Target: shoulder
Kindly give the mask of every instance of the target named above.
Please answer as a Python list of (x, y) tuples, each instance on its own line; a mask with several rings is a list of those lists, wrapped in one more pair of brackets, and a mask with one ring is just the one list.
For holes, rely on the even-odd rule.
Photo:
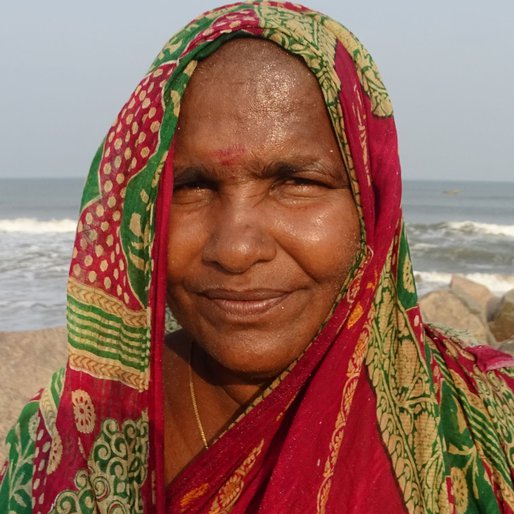
[(510, 379), (514, 374), (514, 357), (487, 344), (478, 344), (474, 341), (462, 338), (460, 333), (430, 325), (425, 325), (425, 331), (427, 348), (433, 357), (438, 361), (442, 360), (453, 369), (458, 369), (467, 374), (488, 376), (493, 372), (498, 375), (504, 375), (506, 379)]
[(34, 472), (34, 458), (36, 451), (38, 434), (48, 410), (57, 407), (64, 375), (64, 368), (54, 373), (48, 386), (40, 391), (24, 406), (16, 423), (7, 434), (5, 442), (5, 452), (6, 460), (0, 472), (0, 505), (8, 508), (7, 512), (26, 513), (32, 512), (32, 479)]
[(486, 403), (496, 402), (501, 398), (514, 400), (514, 357), (487, 345), (478, 345), (464, 341), (452, 333), (444, 332), (439, 328), (427, 326), (425, 332), (428, 357), (435, 379), (439, 379), (439, 375), (446, 381), (458, 386), (459, 392), (478, 396)]
[(428, 362), (431, 368), (435, 390), (439, 401), (443, 426), (448, 425), (451, 417), (456, 417), (461, 430), (465, 425), (467, 431), (484, 445), (496, 444), (498, 450), (502, 449), (509, 467), (514, 470), (514, 358), (510, 355), (486, 345), (477, 345), (469, 344), (454, 336), (432, 327), (426, 327), (426, 345)]
[(480, 492), (480, 497), (492, 502), (493, 495), (514, 510), (514, 485), (512, 479), (514, 468), (514, 357), (486, 345), (471, 345), (452, 335), (432, 327), (426, 327), (426, 341), (427, 361), (432, 371), (434, 391), (439, 405), (440, 419), (440, 431), (446, 450), (446, 459), (453, 479), (466, 489)]

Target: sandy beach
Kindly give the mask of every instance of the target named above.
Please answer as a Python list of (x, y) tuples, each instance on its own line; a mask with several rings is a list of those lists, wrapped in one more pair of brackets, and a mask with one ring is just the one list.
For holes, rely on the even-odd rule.
[(66, 350), (65, 327), (58, 327), (31, 331), (9, 332), (0, 332), (0, 345), (2, 349), (3, 357), (0, 363), (0, 389), (1, 393), (0, 408), (0, 460), (5, 457), (3, 448), (5, 436), (16, 420), (24, 404), (42, 388), (46, 386), (53, 372), (63, 366), (66, 360)]

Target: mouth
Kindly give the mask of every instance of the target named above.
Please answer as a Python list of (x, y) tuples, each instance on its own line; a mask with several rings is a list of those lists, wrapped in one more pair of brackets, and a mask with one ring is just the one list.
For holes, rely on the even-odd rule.
[(225, 317), (248, 321), (252, 318), (263, 316), (279, 306), (292, 294), (288, 291), (268, 289), (256, 289), (239, 291), (223, 289), (208, 289), (200, 292), (200, 297), (206, 299), (210, 304), (223, 313)]

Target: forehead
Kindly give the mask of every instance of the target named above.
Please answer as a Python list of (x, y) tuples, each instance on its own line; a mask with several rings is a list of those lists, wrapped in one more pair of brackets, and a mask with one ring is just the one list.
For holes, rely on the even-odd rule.
[(276, 75), (280, 72), (295, 72), (300, 76), (315, 78), (300, 56), (289, 53), (273, 41), (252, 37), (248, 38), (235, 38), (225, 43), (206, 58), (199, 62), (195, 72), (197, 76), (216, 74), (227, 76), (229, 71), (237, 71), (239, 75), (252, 76), (257, 71), (271, 76)]
[(295, 144), (308, 140), (319, 141), (323, 151), (323, 140), (330, 139), (336, 142), (320, 88), (316, 79), (303, 62), (269, 41), (251, 38), (231, 40), (198, 65), (190, 80), (182, 101), (177, 132), (177, 143), (190, 145), (217, 146), (216, 151), (223, 152), (230, 148), (246, 148), (251, 144), (255, 151), (270, 150), (274, 145)]
[[(255, 38), (239, 38), (226, 43), (204, 60), (200, 61), (186, 89), (185, 97), (195, 96), (195, 103), (203, 99), (210, 100), (214, 95), (219, 102), (239, 102), (243, 101), (254, 104), (264, 114), (268, 111), (277, 110), (289, 105), (288, 99), (294, 100), (302, 96), (306, 103), (314, 96), (321, 98), (321, 92), (317, 80), (301, 59), (287, 52), (273, 42)], [(238, 95), (232, 98), (228, 93)]]

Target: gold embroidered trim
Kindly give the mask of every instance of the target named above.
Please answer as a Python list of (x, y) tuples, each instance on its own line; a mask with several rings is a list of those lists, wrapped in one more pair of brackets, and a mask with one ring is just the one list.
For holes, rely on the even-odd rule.
[(355, 66), (361, 85), (371, 101), (373, 113), (377, 116), (382, 117), (387, 117), (393, 114), (392, 104), (383, 83), (377, 67), (374, 61), (369, 53), (355, 36), (346, 28), (333, 20), (327, 18), (323, 18), (322, 22), (337, 38), (353, 59)]
[(90, 325), (91, 331), (85, 327), (74, 325), (69, 329), (70, 337), (77, 344), (90, 346), (94, 345), (96, 350), (100, 352), (112, 352), (120, 355), (125, 361), (134, 363), (134, 367), (138, 368), (145, 359), (145, 351), (140, 344), (139, 349), (134, 349), (126, 345), (123, 339), (119, 339), (109, 338), (104, 332), (97, 329), (97, 327)]
[[(367, 343), (369, 336), (369, 324), (363, 330), (357, 343), (354, 353), (351, 357), (346, 375), (347, 379), (343, 389), (340, 410), (336, 419), (335, 427), (332, 435), (329, 447), (329, 455), (325, 463), (322, 483), (318, 491), (317, 500), (317, 514), (324, 514), (326, 511), (326, 506), (332, 483), (332, 479), (337, 461), (341, 445), (344, 438), (344, 433), (351, 408), (358, 381), (362, 368), (367, 347)], [(372, 319), (371, 312), (368, 319)]]
[(69, 295), (81, 303), (97, 307), (107, 313), (118, 317), (127, 325), (132, 327), (141, 328), (148, 326), (147, 314), (145, 310), (141, 310), (135, 311), (130, 309), (120, 300), (96, 288), (88, 286), (78, 281), (71, 276), (68, 281), (67, 290)]
[(47, 467), (46, 471), (49, 476), (56, 470), (60, 463), (63, 449), (62, 440), (56, 426), (57, 406), (52, 393), (52, 382), (43, 391), (40, 400), (40, 412), (47, 431), (51, 439), (51, 444)]
[(430, 372), (421, 353), (421, 349), (411, 326), (407, 313), (398, 300), (395, 283), (391, 271), (391, 253), (390, 249), (375, 297), (376, 317), (372, 325), (366, 362), (369, 374), (377, 398), (377, 417), (382, 438), (389, 455), (408, 512), (413, 513), (446, 511), (445, 498), (440, 497), (439, 493), (445, 485), (445, 468), (442, 444), (438, 431), (438, 406), (431, 389)]
[(256, 460), (263, 448), (264, 444), (264, 440), (261, 441), (258, 446), (252, 450), (248, 456), (229, 479), (225, 483), (220, 489), (210, 508), (209, 514), (225, 514), (229, 513), (242, 493), (244, 486), (244, 480), (255, 464)]
[(148, 389), (149, 379), (149, 374), (147, 371), (143, 372), (139, 372), (114, 360), (103, 358), (86, 351), (71, 347), (68, 361), (70, 368), (78, 371), (82, 371), (94, 377), (109, 380), (117, 380), (128, 386), (141, 391)]

